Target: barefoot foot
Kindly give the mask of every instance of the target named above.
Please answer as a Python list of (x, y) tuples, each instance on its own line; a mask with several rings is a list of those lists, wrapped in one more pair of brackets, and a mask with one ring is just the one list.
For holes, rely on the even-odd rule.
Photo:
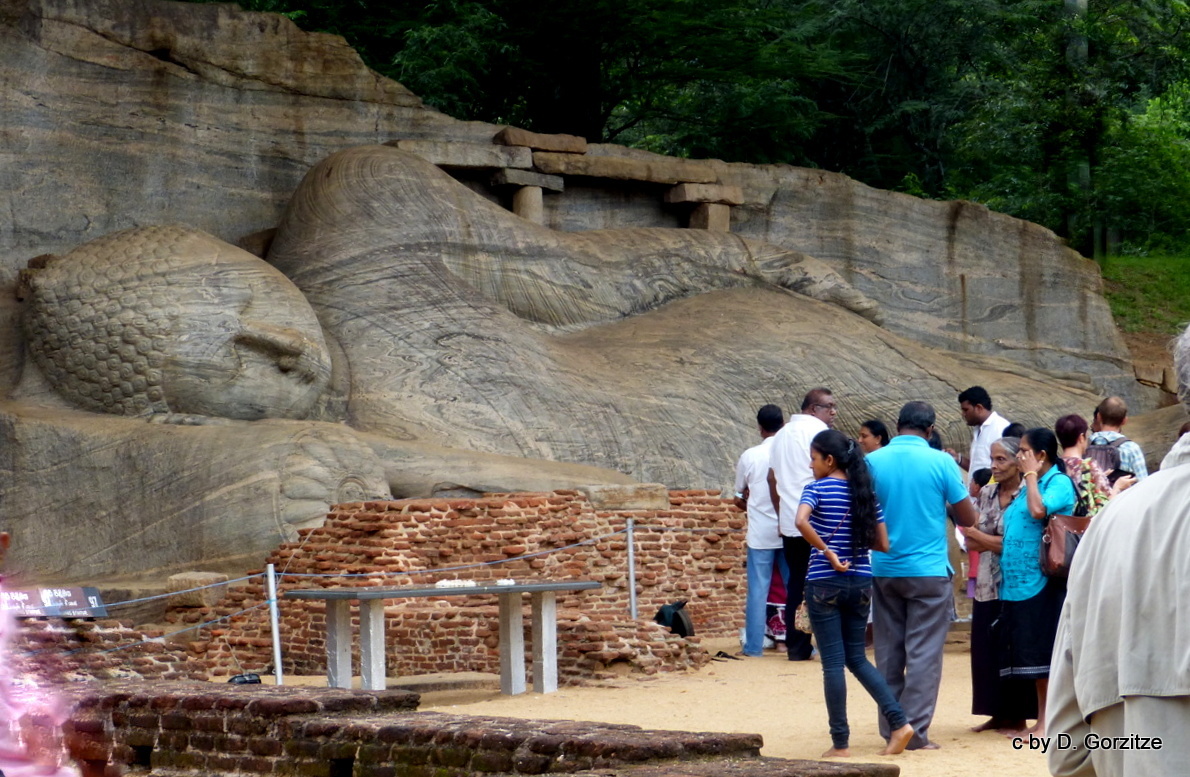
[(849, 748), (833, 748), (833, 747), (825, 752), (819, 757), (823, 758), (844, 757), (850, 757), (850, 752)]
[(913, 727), (907, 723), (891, 733), (887, 746), (879, 753), (882, 755), (893, 755), (902, 753), (915, 733)]

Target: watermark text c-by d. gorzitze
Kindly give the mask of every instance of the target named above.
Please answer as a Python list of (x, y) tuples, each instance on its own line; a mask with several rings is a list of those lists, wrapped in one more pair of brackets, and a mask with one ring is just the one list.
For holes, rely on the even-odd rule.
[(1031, 733), (1026, 737), (1013, 737), (1011, 741), (1012, 747), (1017, 750), (1038, 750), (1044, 753), (1054, 750), (1075, 750), (1079, 749), (1096, 750), (1159, 750), (1163, 747), (1161, 737), (1151, 737), (1134, 734), (1118, 737), (1109, 737), (1091, 733), (1077, 739), (1063, 733), (1052, 736), (1037, 736)]

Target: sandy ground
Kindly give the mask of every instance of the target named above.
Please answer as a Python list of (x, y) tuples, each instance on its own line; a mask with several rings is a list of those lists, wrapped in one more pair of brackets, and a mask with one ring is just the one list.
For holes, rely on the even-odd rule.
[[(627, 678), (611, 687), (564, 688), (549, 695), (531, 693), (510, 697), (487, 690), (424, 692), (420, 708), (467, 714), (627, 723), (650, 729), (760, 733), (764, 739), (763, 756), (815, 759), (831, 745), (822, 690), (820, 665), (816, 662), (790, 662), (773, 650), (760, 658), (714, 662), (699, 671), (643, 680)], [(969, 655), (964, 634), (956, 634), (946, 650), (942, 688), (930, 738), (942, 746), (940, 750), (911, 752), (889, 757), (876, 755), (884, 744), (876, 732), (876, 707), (854, 678), (848, 675), (852, 760), (897, 763), (904, 777), (969, 777), (973, 774), (1042, 777), (1048, 775), (1043, 754), (1015, 749), (1010, 740), (994, 732), (972, 733), (967, 729), (983, 720), (970, 714)], [(735, 640), (704, 640), (711, 653), (721, 649), (733, 654), (739, 647)]]

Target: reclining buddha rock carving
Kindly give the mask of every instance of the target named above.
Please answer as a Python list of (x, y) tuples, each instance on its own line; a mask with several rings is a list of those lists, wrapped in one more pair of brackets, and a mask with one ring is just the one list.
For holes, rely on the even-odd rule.
[[(755, 405), (774, 400), (788, 407), (809, 385), (830, 384), (840, 398), (843, 429), (874, 413), (890, 417), (909, 393), (944, 407), (965, 382), (978, 382), (1015, 399), (1014, 416), (1042, 418), (1095, 398), (1078, 388), (1006, 372), (992, 356), (974, 367), (947, 353), (924, 348), (873, 324), (875, 305), (807, 257), (727, 235), (691, 230), (635, 229), (565, 234), (537, 227), (497, 207), (418, 158), (392, 148), (364, 147), (333, 155), (307, 175), (275, 237), (268, 263), (192, 229), (157, 226), (118, 233), (32, 266), (22, 281), (29, 349), (20, 402), (0, 402), (0, 470), (15, 473), (3, 505), (21, 532), (41, 537), (22, 544), (27, 566), (65, 577), (184, 569), (211, 558), (247, 566), (295, 529), (316, 524), (333, 501), (651, 481), (682, 488), (723, 484), (732, 452), (745, 446)], [(91, 547), (73, 552), (56, 541), (65, 527), (94, 527)], [(222, 422), (190, 429), (165, 429), (142, 421), (179, 415)], [(40, 388), (87, 412), (38, 409)], [(61, 519), (40, 529), (35, 517), (49, 512)], [(71, 466), (70, 488), (56, 474)]]
[(309, 417), (331, 381), (331, 357), (317, 318), (300, 291), (281, 273), (250, 254), (199, 231), (176, 226), (158, 226), (126, 230), (91, 241), (66, 254), (37, 262), (22, 273), (22, 295), (27, 299), (23, 321), (29, 357), (55, 392), (79, 409), (133, 416), (174, 414), (246, 420)]
[[(354, 427), (399, 439), (418, 439), (480, 451), (581, 462), (620, 469), (639, 478), (689, 480), (671, 469), (643, 470), (631, 463), (653, 457), (650, 435), (621, 427), (641, 411), (619, 388), (616, 374), (594, 374), (576, 359), (566, 337), (638, 319), (675, 302), (727, 289), (768, 289), (800, 300), (811, 294), (869, 318), (878, 318), (876, 305), (812, 258), (728, 234), (676, 229), (633, 229), (562, 233), (527, 222), (474, 193), (419, 157), (390, 147), (373, 146), (342, 151), (316, 165), (297, 188), (267, 257), (305, 292), (331, 336), (344, 346), (353, 373), (348, 416)], [(710, 322), (691, 322), (691, 326), (722, 326), (722, 314)], [(706, 472), (719, 465), (701, 461), (696, 467)]]
[[(368, 146), (341, 151), (316, 165), (303, 180), (290, 203), (267, 258), (288, 274), (310, 262), (344, 265), (338, 269), (346, 278), (352, 254), (389, 256), (403, 267), (423, 266), (419, 275), (400, 285), (405, 291), (419, 291), (419, 284), (466, 287), (524, 319), (554, 331), (581, 328), (645, 312), (676, 299), (725, 288), (768, 285), (786, 288), (816, 299), (836, 303), (879, 324), (879, 305), (853, 288), (828, 266), (804, 254), (730, 234), (697, 230), (645, 228), (559, 232), (519, 218), (463, 186), (417, 155), (390, 147)], [(372, 277), (347, 281), (366, 284)]]

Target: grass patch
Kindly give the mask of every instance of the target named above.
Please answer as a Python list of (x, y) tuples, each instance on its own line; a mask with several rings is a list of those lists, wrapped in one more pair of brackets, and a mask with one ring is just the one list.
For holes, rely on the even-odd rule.
[(1190, 319), (1190, 256), (1122, 256), (1108, 258), (1103, 265), (1106, 296), (1117, 324), (1124, 332), (1143, 332), (1173, 335), (1179, 333)]

